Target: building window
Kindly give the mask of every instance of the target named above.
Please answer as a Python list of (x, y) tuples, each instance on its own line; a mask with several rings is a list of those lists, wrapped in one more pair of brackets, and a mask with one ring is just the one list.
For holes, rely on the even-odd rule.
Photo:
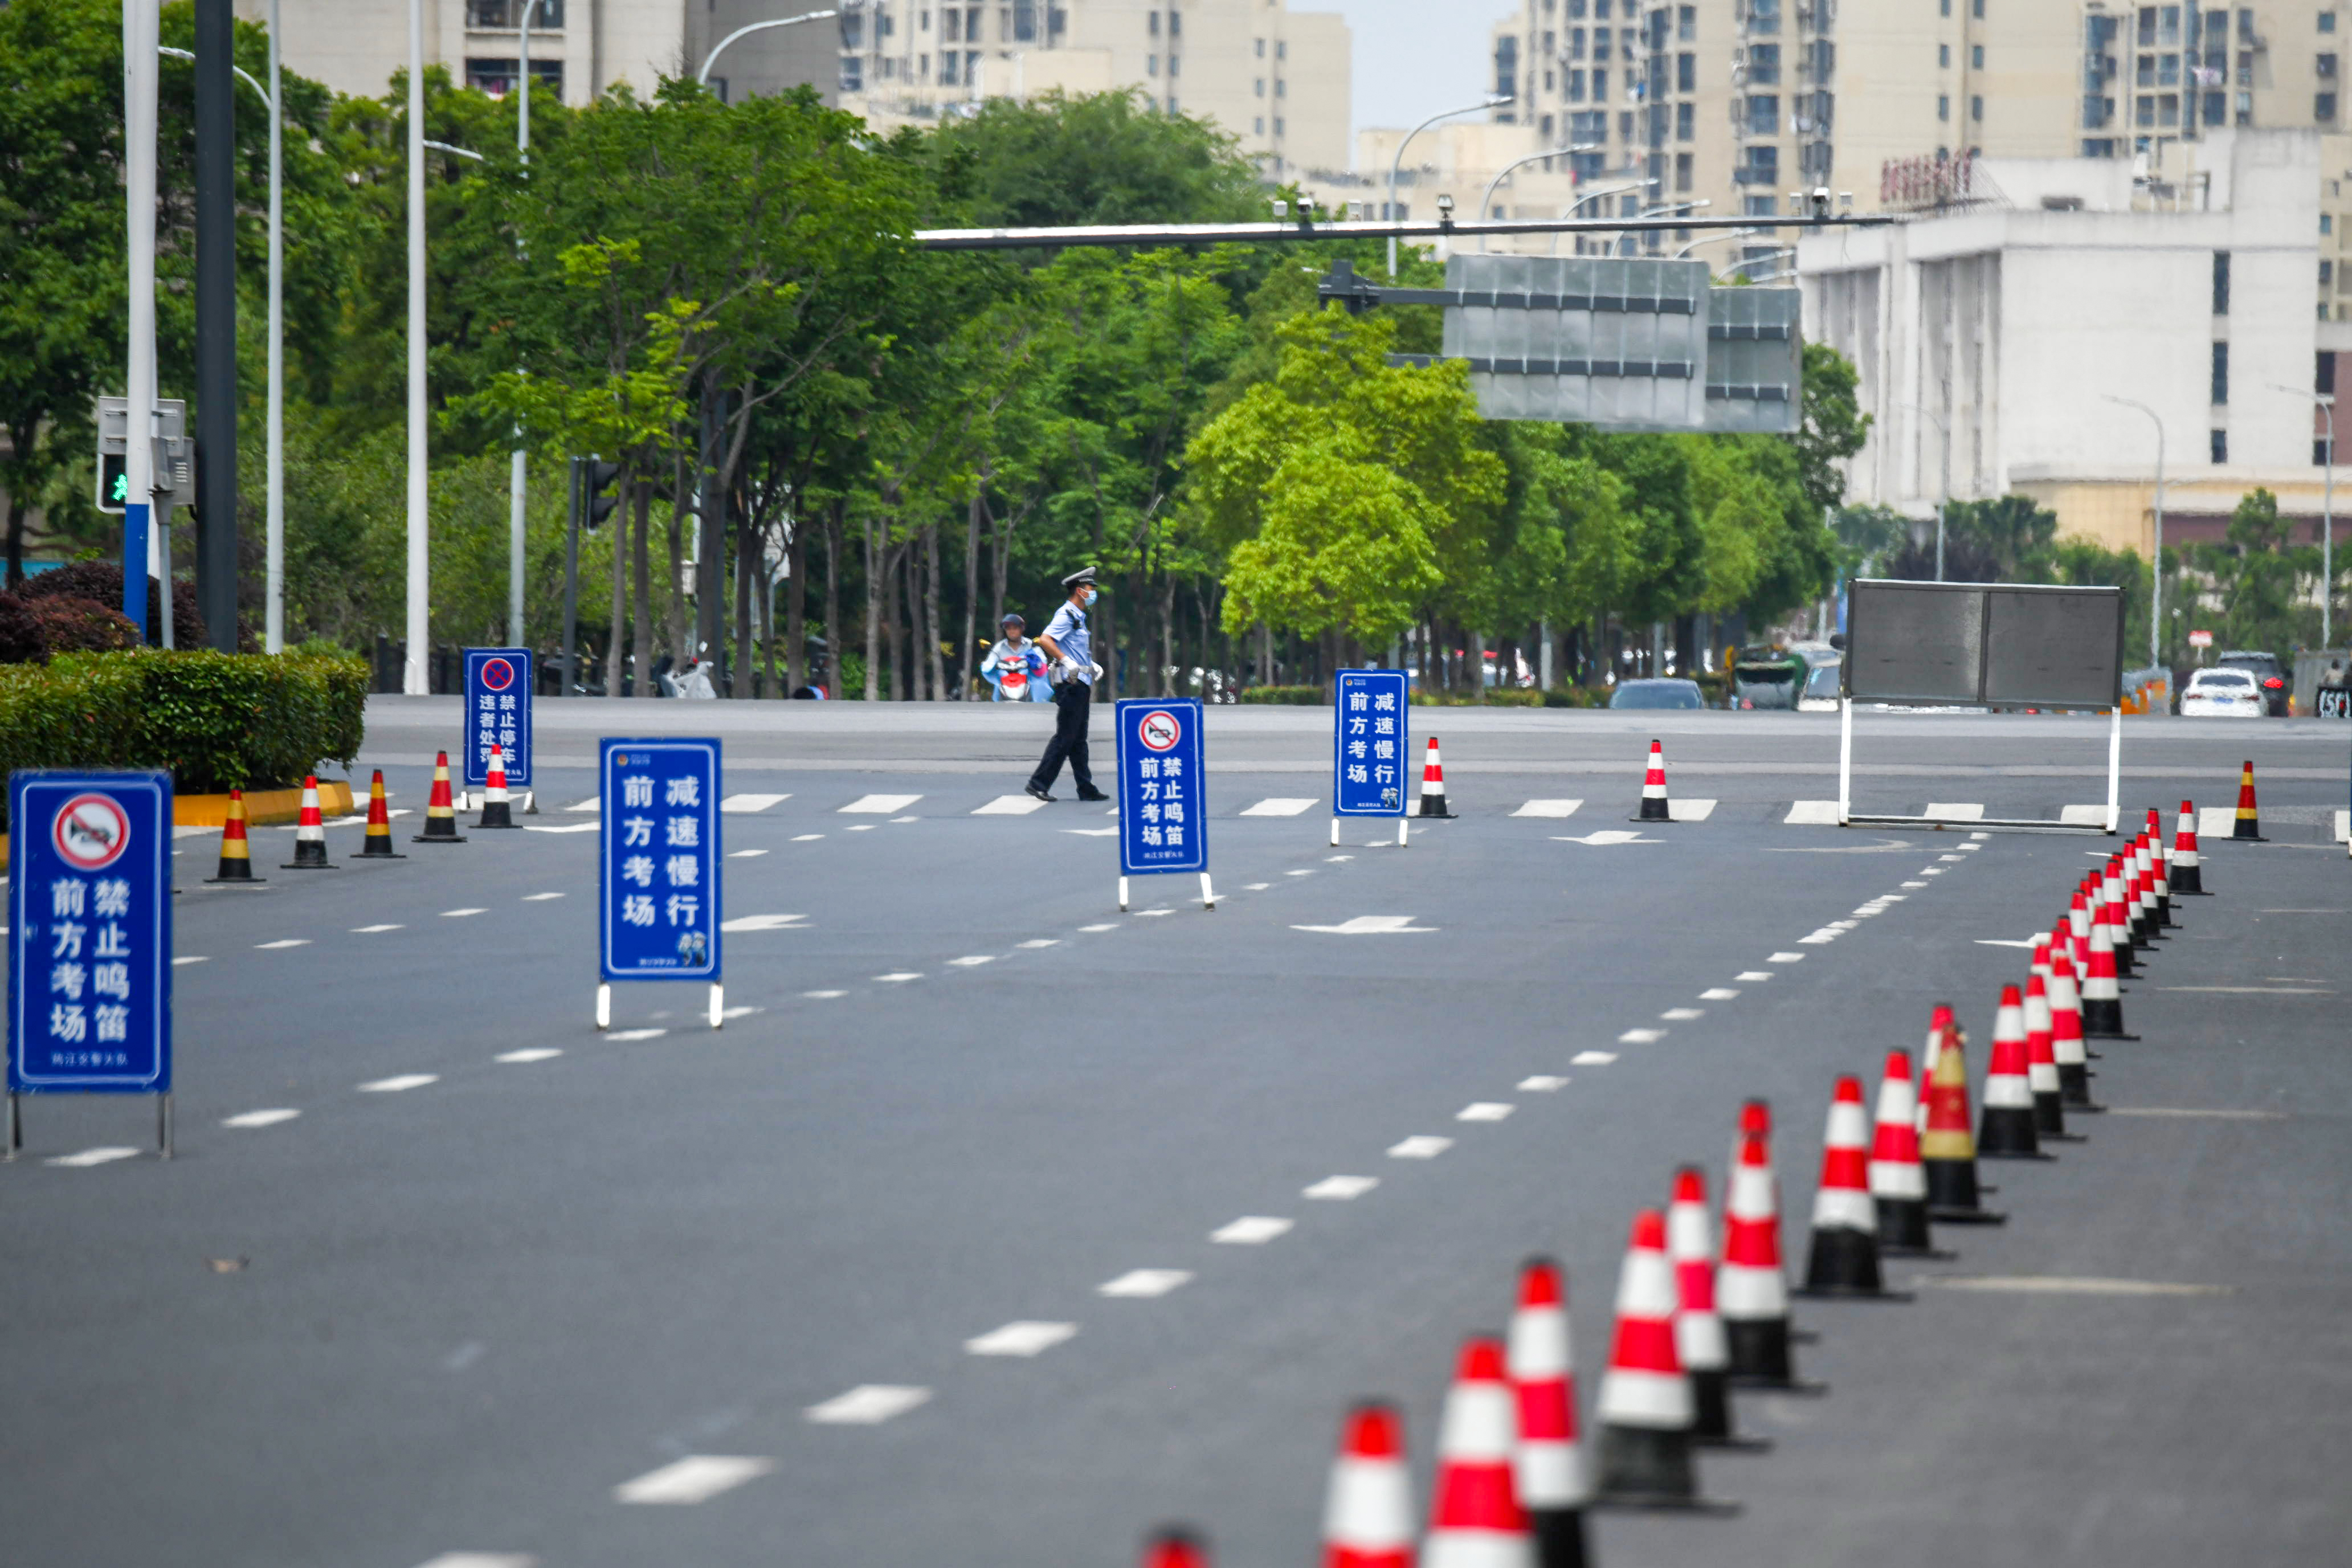
[(1937, 117), (1940, 121), (1948, 121), (1950, 117), (1950, 96), (1939, 94), (1937, 100)]
[(1748, 50), (1748, 81), (1755, 85), (1778, 85), (1780, 79), (1780, 57), (1779, 45), (1756, 45)]
[(1972, 95), (1970, 99), (1970, 116), (1972, 121), (1981, 122), (1984, 117), (1984, 98), (1980, 95)]
[(2234, 123), (2240, 127), (2250, 127), (2252, 123), (2252, 100), (2251, 92), (2240, 92), (2235, 95), (2234, 110)]
[(1693, 153), (1685, 153), (1675, 154), (1675, 189), (1679, 194), (1687, 194), (1693, 189), (1694, 182), (1695, 158)]
[(2322, 34), (2334, 34), (2336, 29), (2336, 16), (2333, 10), (2324, 10), (2317, 15), (2317, 31)]
[(1160, 73), (1160, 57), (1155, 53), (1147, 56), (1147, 75), (1156, 78)]
[(1949, 17), (1952, 14), (1952, 5), (1951, 0), (1939, 0), (1939, 16)]
[(2318, 351), (2315, 359), (2315, 375), (2314, 390), (2323, 394), (2333, 395), (2336, 389), (2336, 353), (2332, 351)]
[(1611, 28), (1594, 28), (1592, 34), (1592, 58), (1597, 60), (1606, 60), (1611, 58)]
[(1168, 31), (1171, 38), (1181, 36), (1181, 13), (1171, 9), (1168, 16)]
[(1689, 142), (1695, 140), (1695, 116), (1696, 105), (1688, 100), (1675, 105), (1675, 141)]
[(2210, 313), (2215, 316), (2228, 316), (2231, 309), (2231, 252), (2216, 251), (2211, 256), (2211, 298)]
[(1571, 143), (1582, 144), (1604, 142), (1607, 138), (1607, 116), (1605, 112), (1594, 111), (1582, 111), (1570, 115)]
[[(955, 51), (941, 51), (940, 58), (940, 81), (941, 85), (952, 86), (961, 85), (959, 76), (960, 55)], [(944, 15), (953, 16), (951, 11)], [(1152, 58), (1156, 68), (1156, 57)]]
[(2324, 289), (2331, 288), (2333, 281), (2333, 262), (2329, 259), (2323, 259), (2318, 262), (2319, 285)]
[(2226, 116), (2225, 93), (2215, 91), (2204, 94), (2201, 114), (2204, 121), (2210, 125), (2220, 125), (2224, 123)]
[(928, 84), (931, 79), (930, 56), (926, 53), (919, 56), (919, 80)]
[(2315, 58), (2315, 76), (2324, 80), (2335, 80), (2337, 76), (2337, 56), (2332, 52), (2316, 54)]
[(1517, 40), (1515, 36), (1505, 36), (1496, 40), (1494, 56), (1495, 95), (1504, 97), (1516, 97), (1515, 85), (1517, 80)]
[[(1171, 79), (1181, 74), (1181, 56), (1171, 53), (1168, 58), (1168, 74)], [(1276, 95), (1282, 97), (1283, 82), (1276, 81)]]
[(1747, 125), (1749, 134), (1762, 136), (1777, 135), (1779, 121), (1779, 96), (1772, 94), (1750, 94), (1747, 100)]
[(1633, 112), (1626, 111), (1618, 115), (1618, 133), (1620, 140), (1629, 143), (1635, 139), (1635, 118)]
[(1676, 89), (1679, 92), (1689, 93), (1696, 90), (1696, 56), (1693, 53), (1685, 52), (1678, 55), (1676, 64)]
[(2210, 432), (2210, 461), (2217, 466), (2228, 463), (2227, 430), (2214, 429)]
[(2319, 231), (2323, 236), (2332, 233), (2332, 215), (2324, 213), (2319, 216)]
[(1254, 119), (1254, 134), (1262, 135), (1265, 134), (1265, 123), (1263, 116), (1258, 116)]
[(2229, 400), (2229, 344), (2226, 341), (2214, 342), (2211, 346), (2211, 356), (2210, 402), (2216, 406), (2225, 405)]
[(1585, 72), (1581, 69), (1570, 69), (1567, 74), (1567, 86), (1566, 96), (1570, 102), (1580, 102), (1585, 99), (1586, 91)]
[(1981, 44), (1971, 46), (1971, 68), (1982, 70), (1985, 66), (1984, 49)]
[(1688, 5), (1679, 5), (1676, 14), (1676, 37), (1678, 41), (1691, 42), (1696, 40), (1696, 6)]
[(2163, 129), (2178, 129), (2179, 122), (2179, 99), (2178, 94), (2166, 93), (2158, 96), (2158, 126)]
[(1770, 36), (1780, 33), (1781, 14), (1780, 0), (1749, 0), (1748, 9), (1748, 30), (1752, 34)]
[(1013, 8), (1013, 35), (1015, 41), (1031, 42), (1036, 39), (1036, 13), (1034, 0), (1019, 0)]
[(1555, 122), (1553, 115), (1546, 114), (1541, 116), (1538, 124), (1540, 141), (1547, 146), (1554, 144), (1553, 134)]
[(862, 57), (856, 55), (847, 55), (841, 58), (839, 80), (841, 91), (855, 93), (863, 91), (862, 67)]
[(1276, 59), (1280, 60), (1287, 60), (1287, 50), (1286, 40), (1277, 39), (1276, 45)]
[(1609, 73), (1606, 69), (1593, 69), (1591, 74), (1591, 96), (1595, 102), (1607, 102)]
[[(1286, 97), (1286, 79), (1276, 79), (1275, 82), (1275, 96), (1278, 99)], [(1176, 61), (1171, 56), (1171, 75), (1175, 74)]]
[(2315, 93), (2314, 114), (2315, 120), (2321, 121), (2331, 121), (2336, 119), (2337, 108), (2337, 94), (2332, 91)]
[(1971, 16), (1976, 18), (1984, 18), (1986, 15), (1986, 0), (1971, 0)]
[(1274, 121), (1274, 135), (1278, 138), (1286, 135), (1286, 121), (1281, 117), (1276, 117)]

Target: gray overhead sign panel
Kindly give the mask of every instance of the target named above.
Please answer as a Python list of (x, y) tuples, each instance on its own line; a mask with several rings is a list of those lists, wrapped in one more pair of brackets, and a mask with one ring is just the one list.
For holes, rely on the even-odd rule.
[(1706, 313), (1710, 275), (1704, 261), (1457, 255), (1448, 260), (1444, 356), (1468, 360), (1482, 414), (1490, 418), (1588, 422), (1622, 429), (1685, 430), (1703, 428), (1706, 417)]
[(2123, 603), (2118, 588), (1861, 580), (1852, 583), (1843, 679), (1846, 692), (1854, 700), (1901, 703), (2061, 707), (2113, 707), (2121, 694)]
[(1801, 291), (1792, 288), (1717, 287), (1710, 291), (1707, 329), (1706, 428), (1711, 431), (1794, 433), (1801, 418)]

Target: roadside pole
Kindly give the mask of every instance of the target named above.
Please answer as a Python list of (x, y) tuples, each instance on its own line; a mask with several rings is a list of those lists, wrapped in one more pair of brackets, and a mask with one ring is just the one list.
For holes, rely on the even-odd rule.
[[(123, 8), (124, 79), (124, 160), (128, 285), (126, 500), (123, 509), (123, 612), (138, 627), (143, 639), (148, 635), (147, 584), (156, 559), (151, 528), (157, 392), (155, 356), (155, 214), (159, 61), (159, 0), (126, 0)], [(168, 587), (163, 596), (168, 615)]]

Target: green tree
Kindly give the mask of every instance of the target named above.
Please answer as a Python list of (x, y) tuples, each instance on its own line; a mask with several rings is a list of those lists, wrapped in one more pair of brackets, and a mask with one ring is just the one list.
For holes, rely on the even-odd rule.
[(935, 164), (944, 196), (969, 224), (992, 227), (1225, 221), (1264, 216), (1267, 211), (1256, 170), (1238, 152), (1234, 138), (1206, 121), (1160, 111), (1138, 90), (1067, 97), (1058, 90), (1024, 100), (1000, 98), (984, 100), (974, 113), (949, 120), (929, 139), (927, 155)]

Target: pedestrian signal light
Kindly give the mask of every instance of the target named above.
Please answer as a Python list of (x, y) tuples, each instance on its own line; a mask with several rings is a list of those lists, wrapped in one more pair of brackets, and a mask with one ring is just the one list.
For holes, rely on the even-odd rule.
[(120, 452), (107, 452), (100, 455), (99, 472), (98, 510), (118, 514), (124, 510), (129, 494), (127, 455)]

